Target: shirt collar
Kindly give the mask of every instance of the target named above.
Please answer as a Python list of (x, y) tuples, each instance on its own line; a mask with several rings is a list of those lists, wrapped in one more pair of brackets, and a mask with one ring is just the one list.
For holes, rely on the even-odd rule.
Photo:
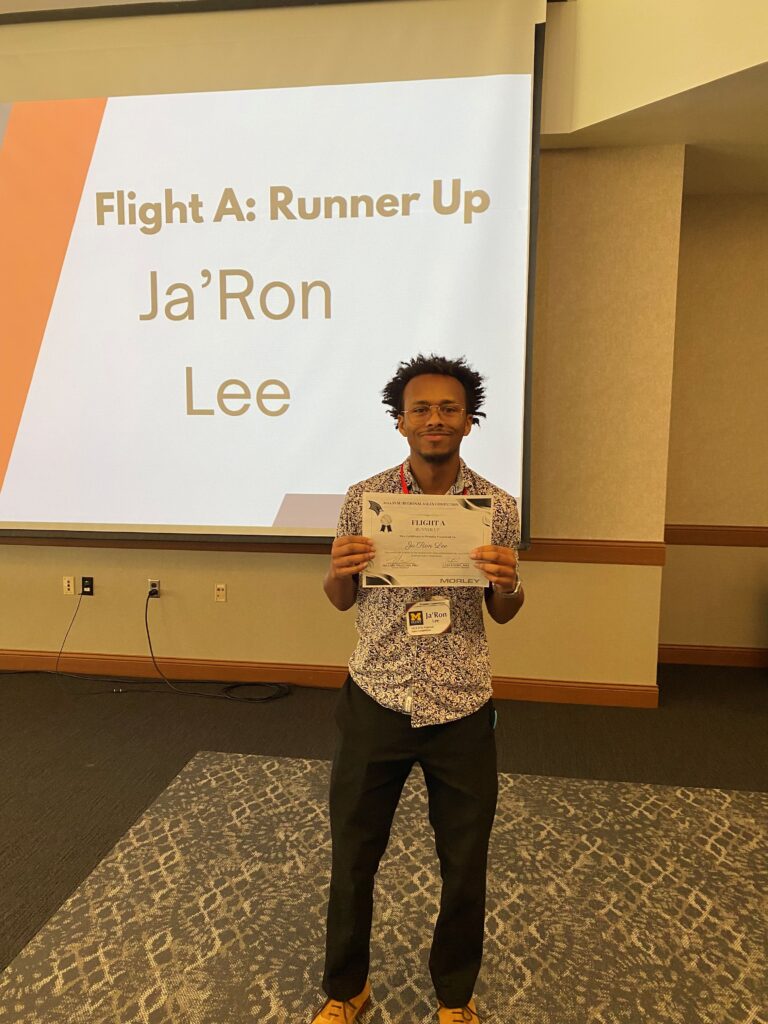
[[(460, 459), (458, 472), (453, 485), (446, 493), (449, 494), (462, 494), (467, 485), (467, 468), (462, 459)], [(403, 471), (409, 490), (413, 493), (423, 493), (411, 471), (410, 465), (410, 461), (406, 460), (403, 465)]]

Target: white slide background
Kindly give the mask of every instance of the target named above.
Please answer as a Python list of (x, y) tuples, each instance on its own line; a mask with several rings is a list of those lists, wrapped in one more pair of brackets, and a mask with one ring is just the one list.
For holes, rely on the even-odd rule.
[[(342, 494), (351, 483), (398, 462), (408, 453), (381, 401), (380, 391), (401, 361), (421, 352), (465, 357), (487, 377), (487, 421), (467, 438), (461, 451), (471, 466), (518, 497), (521, 489), (530, 162), (531, 77), (522, 74), (473, 78), (122, 98), (109, 100), (0, 501), (0, 520), (23, 522), (270, 527), (285, 493)], [(271, 221), (266, 200), (272, 185), (289, 185), (297, 196), (421, 192), (409, 217)], [(169, 224), (151, 236), (111, 218), (96, 226), (96, 192), (134, 189), (138, 202), (159, 200), (169, 186), (178, 200), (199, 193), (205, 223)], [(261, 380), (277, 377), (289, 386), (292, 400), (285, 416), (266, 417), (253, 407), (241, 417), (186, 415), (185, 366), (193, 367), (196, 405), (215, 408), (216, 389), (226, 378), (242, 378), (254, 391)], [(295, 287), (320, 278), (332, 288), (332, 318), (269, 320), (258, 311), (258, 289), (269, 281), (283, 280)], [(200, 290), (202, 269), (245, 268), (254, 277), (254, 320), (247, 320), (233, 302), (228, 320), (220, 320), (216, 284)], [(149, 271), (157, 270), (161, 295), (174, 282), (187, 282), (195, 291), (195, 320), (138, 319), (149, 307)], [(466, 225), (461, 212), (440, 216), (432, 207), (432, 181), (443, 179), (446, 198), (453, 178), (465, 189), (485, 189), (491, 206)], [(222, 192), (227, 187), (256, 200), (253, 222), (211, 221)]]

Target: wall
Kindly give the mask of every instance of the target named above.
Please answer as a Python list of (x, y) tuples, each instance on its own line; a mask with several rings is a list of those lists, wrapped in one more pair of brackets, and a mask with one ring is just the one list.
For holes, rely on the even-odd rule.
[(746, 196), (687, 196), (683, 207), (669, 463), (667, 518), (669, 523), (753, 525), (768, 525), (768, 405), (765, 386), (768, 379), (768, 348), (766, 341), (768, 314), (768, 195)]
[(543, 537), (581, 537), (663, 540), (683, 154), (682, 147), (653, 147), (641, 149), (576, 150), (544, 153), (541, 184), (540, 246), (536, 291), (534, 383), (533, 535)]
[[(548, 152), (542, 156), (539, 250), (533, 376), (532, 535), (587, 544), (586, 561), (561, 561), (554, 555), (525, 558), (523, 567), (528, 603), (517, 621), (504, 627), (490, 626), (495, 674), (506, 678), (544, 681), (540, 694), (554, 693), (558, 682), (655, 691), (661, 570), (658, 557), (663, 533), (683, 157), (683, 146)], [(354, 613), (339, 614), (325, 601), (320, 588), (326, 558), (317, 555), (0, 545), (0, 664), (20, 664), (16, 654), (58, 651), (76, 605), (61, 594), (61, 576), (90, 574), (96, 577), (96, 597), (84, 599), (66, 651), (133, 658), (146, 657), (143, 612), (147, 577), (161, 577), (164, 595), (149, 607), (157, 654), (184, 660), (187, 672), (214, 670), (258, 673), (258, 665), (343, 666), (354, 641)], [(255, 65), (263, 75), (297, 74), (297, 67), (272, 59), (271, 30), (283, 32), (285, 12), (260, 12), (257, 32), (253, 12), (16, 26), (0, 28), (0, 99), (44, 96), (144, 92), (157, 87), (200, 88), (199, 68), (222, 88), (252, 85)], [(315, 33), (298, 34), (292, 60), (312, 75), (336, 66)], [(493, 56), (466, 47), (467, 28), (435, 74), (477, 73)], [(339, 8), (301, 9), (336, 46), (345, 39), (331, 30)], [(599, 93), (612, 96), (621, 89), (625, 68), (608, 83), (598, 62), (593, 73)], [(563, 76), (559, 88), (582, 95), (587, 67), (580, 57), (577, 82)], [(589, 0), (549, 7), (549, 15), (571, 6), (592, 17), (600, 12)], [(362, 4), (351, 7), (352, 16), (379, 18), (386, 5)], [(420, 49), (402, 53), (403, 75), (422, 59)], [(213, 583), (228, 583), (228, 603), (213, 603)], [(628, 39), (627, 26), (616, 25), (618, 52)], [(509, 48), (500, 47), (498, 70), (508, 70)], [(611, 544), (626, 541), (626, 565)], [(478, 7), (466, 3), (461, 8), (471, 20)], [(548, 91), (552, 97), (552, 59), (548, 59)], [(307, 680), (329, 678), (312, 668)], [(650, 551), (650, 564), (634, 564)], [(591, 45), (582, 31), (579, 47)], [(628, 6), (640, 18), (640, 4)]]
[[(768, 425), (766, 328), (768, 321), (768, 196), (686, 196), (683, 208), (669, 460), (667, 522), (671, 524), (762, 527), (768, 536)], [(662, 597), (661, 638), (662, 644), (768, 649), (768, 547), (685, 546), (668, 548)]]
[[(683, 160), (682, 146), (650, 149), (554, 152), (543, 154), (533, 395), (532, 530), (534, 537), (618, 539), (645, 543), (662, 539)], [(73, 600), (60, 595), (62, 574), (95, 575), (96, 596), (84, 601), (66, 650), (141, 655), (146, 652), (143, 613), (147, 577), (160, 576), (165, 596), (151, 606), (153, 639), (158, 655), (192, 659), (342, 666), (354, 640), (353, 613), (339, 614), (325, 600), (319, 587), (326, 559), (312, 555), (0, 546), (0, 650), (57, 652), (74, 609)], [(655, 686), (661, 568), (654, 565), (580, 564), (527, 560), (523, 566), (528, 602), (520, 616), (506, 627), (490, 626), (495, 674), (508, 678)], [(228, 582), (229, 602), (213, 604), (213, 583)]]

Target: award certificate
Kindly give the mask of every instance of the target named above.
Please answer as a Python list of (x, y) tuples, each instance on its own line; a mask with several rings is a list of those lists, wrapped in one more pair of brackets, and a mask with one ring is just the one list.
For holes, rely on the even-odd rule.
[(362, 587), (444, 587), (459, 586), (486, 587), (489, 580), (472, 563), (468, 553), (476, 547), (490, 544), (493, 498), (489, 495), (435, 495), (365, 492), (363, 496), (363, 534), (373, 541), (376, 554), (361, 576)]

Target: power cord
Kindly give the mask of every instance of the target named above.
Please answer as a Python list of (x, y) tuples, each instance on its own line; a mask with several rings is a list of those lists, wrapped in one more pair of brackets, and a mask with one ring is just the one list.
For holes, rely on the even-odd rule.
[(78, 596), (78, 601), (75, 610), (63, 639), (58, 653), (55, 665), (54, 672), (57, 675), (62, 675), (59, 672), (59, 664), (65, 644), (79, 611), (83, 595), (82, 590)]
[[(172, 683), (162, 671), (155, 658), (149, 626), (148, 611), (150, 599), (157, 596), (158, 591), (153, 588), (148, 592), (145, 602), (144, 620), (149, 650), (153, 664), (160, 677), (174, 693), (201, 698), (222, 699), (250, 703), (260, 703), (288, 696), (291, 691), (287, 684), (267, 682), (241, 683), (229, 684), (224, 687), (221, 693), (202, 693), (179, 688)], [(271, 688), (273, 692), (260, 696), (237, 696), (232, 692), (240, 688), (254, 686)]]
[[(149, 600), (158, 595), (158, 591), (152, 587), (147, 594), (144, 613), (145, 627), (150, 654), (154, 666), (161, 680), (176, 694), (199, 698), (222, 699), (239, 702), (252, 703), (261, 703), (286, 697), (291, 694), (291, 685), (274, 682), (255, 682), (227, 684), (220, 693), (204, 693), (177, 687), (162, 671), (155, 657), (151, 639), (148, 617)], [(66, 642), (77, 617), (84, 593), (78, 593), (78, 602), (57, 654), (54, 670), (50, 672), (45, 670), (0, 671), (0, 675), (37, 674), (52, 674), (59, 682), (63, 677), (93, 682), (98, 681), (125, 684), (125, 689), (100, 690), (78, 696), (88, 696), (109, 693), (146, 693), (163, 694), (163, 690), (140, 688), (133, 685), (133, 680), (125, 677), (87, 675), (60, 671), (59, 666)], [(235, 695), (233, 691), (241, 688), (254, 686), (270, 688), (272, 692), (259, 696)]]

